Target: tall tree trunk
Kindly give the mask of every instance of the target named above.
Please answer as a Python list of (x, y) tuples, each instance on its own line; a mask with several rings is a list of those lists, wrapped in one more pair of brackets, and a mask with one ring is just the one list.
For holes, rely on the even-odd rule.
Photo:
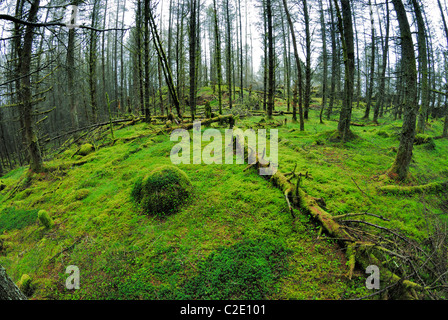
[[(448, 46), (448, 28), (446, 20), (444, 11), (441, 4), (440, 0), (437, 0), (439, 9), (441, 14), (445, 36)], [(446, 102), (447, 100), (445, 96), (445, 114), (444, 125), (442, 135), (442, 137), (447, 138), (448, 138), (448, 105)], [(446, 85), (446, 96), (448, 96), (448, 82)], [(446, 76), (447, 82), (448, 80), (448, 73)]]
[[(97, 72), (97, 36), (96, 31), (92, 30), (90, 31), (89, 66), (89, 78), (90, 96), (92, 112), (92, 123), (95, 124), (98, 122), (98, 114), (97, 91), (97, 80), (96, 76)], [(97, 10), (98, 2), (99, 1), (95, 0), (91, 18), (91, 23), (92, 27), (95, 27), (97, 19)]]
[(163, 99), (162, 84), (163, 86), (162, 80), (161, 60), (159, 57), (157, 65), (158, 76), (159, 90), (159, 96), (160, 110), (162, 115), (164, 115), (164, 104)]
[(144, 110), (145, 122), (150, 123), (151, 119), (151, 115), (149, 106), (150, 94), (150, 67), (149, 69), (150, 63), (149, 49), (150, 35), (150, 18), (151, 10), (150, 4), (151, 4), (149, 0), (145, 0), (144, 5), (144, 72), (144, 92), (145, 96), (144, 97)]
[(240, 51), (240, 97), (242, 103), (244, 95), (243, 90), (243, 50), (242, 31), (242, 27), (241, 8), (241, 0), (238, 0), (239, 23), (240, 39), (239, 37), (240, 45), (239, 47)]
[(354, 48), (353, 31), (352, 16), (350, 4), (350, 0), (341, 0), (341, 11), (339, 7), (337, 0), (334, 0), (337, 13), (339, 29), (341, 34), (341, 40), (343, 49), (345, 72), (344, 97), (339, 119), (338, 128), (342, 141), (344, 141), (351, 136), (350, 126), (352, 111), (353, 88), (354, 80), (354, 63), (355, 57)]
[(330, 17), (331, 21), (330, 25), (331, 39), (332, 56), (331, 75), (330, 98), (328, 107), (326, 115), (327, 120), (330, 120), (335, 99), (336, 91), (337, 71), (338, 57), (336, 41), (336, 27), (334, 17), (334, 12), (332, 2), (334, 0), (329, 0)]
[[(174, 15), (173, 13), (174, 9), (173, 0), (170, 0), (169, 5), (169, 15), (168, 38), (167, 43), (168, 41), (167, 54), (167, 63), (170, 69), (172, 69), (172, 41), (173, 25)], [(168, 95), (168, 106), (172, 103), (171, 99), (171, 95)]]
[[(263, 109), (266, 113), (267, 109), (267, 98), (268, 76), (268, 50), (267, 29), (267, 20), (263, 18), (263, 51), (264, 49), (263, 56)], [(263, 0), (263, 16), (266, 16), (266, 7), (264, 3), (267, 0)]]
[(380, 77), (380, 83), (378, 93), (379, 97), (375, 105), (374, 109), (373, 122), (378, 124), (378, 119), (380, 111), (383, 106), (385, 102), (385, 85), (386, 71), (388, 59), (389, 43), (390, 16), (389, 9), (389, 5), (388, 0), (384, 3), (386, 4), (386, 32), (382, 47), (383, 51), (382, 56), (382, 63)]
[(220, 40), (219, 29), (218, 14), (216, 6), (216, 0), (213, 0), (214, 22), (215, 47), (216, 55), (216, 65), (217, 73), (218, 95), (218, 104), (219, 114), (222, 114), (222, 78), (221, 55), (221, 45)]
[[(180, 109), (180, 103), (174, 83), (170, 67), (169, 67), (166, 55), (162, 45), (152, 13), (150, 9), (148, 11), (149, 28), (151, 29), (153, 42), (158, 56), (162, 65), (162, 69), (166, 83), (177, 113), (178, 117), (183, 117)], [(148, 45), (149, 48), (149, 42)]]
[(417, 128), (417, 133), (423, 133), (425, 129), (426, 120), (429, 106), (429, 95), (428, 72), (428, 63), (426, 39), (426, 29), (421, 7), (417, 0), (412, 0), (412, 5), (413, 5), (416, 18), (417, 22), (417, 30), (418, 28), (417, 37), (418, 53), (419, 69), (421, 81), (421, 104), (418, 117)]
[(369, 0), (369, 10), (371, 25), (371, 58), (370, 62), (369, 81), (369, 85), (366, 95), (367, 93), (367, 102), (364, 117), (362, 118), (367, 119), (369, 118), (372, 100), (373, 91), (374, 83), (375, 61), (375, 28), (374, 23), (373, 10), (371, 0)]
[(226, 15), (227, 39), (227, 43), (226, 47), (227, 51), (226, 64), (226, 73), (228, 90), (229, 98), (229, 108), (232, 109), (232, 75), (231, 42), (231, 26), (230, 15), (229, 0), (225, 0), (226, 2)]
[(286, 92), (283, 92), (283, 97), (285, 98), (287, 105), (287, 110), (289, 113), (290, 109), (290, 78), (289, 73), (290, 75), (289, 54), (289, 36), (285, 28), (284, 16), (285, 15), (281, 14), (281, 24), (282, 28), (283, 44), (283, 54), (284, 76), (284, 85)]
[(303, 0), (303, 9), (304, 13), (305, 31), (306, 53), (305, 79), (305, 83), (304, 106), (304, 119), (309, 119), (309, 111), (311, 99), (311, 45), (310, 24), (310, 20), (308, 10), (307, 0)]
[(304, 131), (304, 120), (302, 106), (302, 77), (301, 62), (299, 57), (296, 39), (292, 20), (289, 11), (287, 4), (287, 0), (283, 0), (283, 4), (291, 35), (297, 71), (297, 76), (298, 78), (294, 88), (293, 115), (293, 121), (297, 121), (296, 114), (296, 105), (297, 89), (298, 91), (298, 95), (299, 115), (300, 131)]
[(138, 81), (139, 101), (139, 105), (138, 109), (140, 114), (142, 114), (144, 110), (144, 87), (143, 83), (144, 79), (143, 80), (142, 49), (141, 43), (142, 37), (142, 4), (141, 0), (138, 0), (137, 4), (136, 21), (136, 29), (137, 37), (136, 41), (137, 47)]
[(197, 73), (196, 68), (197, 64), (196, 60), (197, 38), (196, 40), (197, 34), (196, 28), (197, 16), (197, 0), (190, 0), (190, 8), (189, 45), (189, 59), (190, 67), (189, 65), (190, 75), (190, 97), (189, 102), (192, 119), (194, 121), (195, 117), (196, 103), (196, 87)]
[[(105, 99), (105, 93), (107, 92), (106, 77), (106, 56), (105, 58), (106, 50), (106, 34), (110, 34), (109, 33), (103, 32), (101, 42), (102, 40), (101, 47), (101, 60), (102, 66), (101, 64), (102, 72), (102, 88), (103, 90), (102, 95), (104, 95), (104, 99)], [(106, 28), (108, 0), (105, 0), (104, 10), (103, 17), (103, 24), (102, 26), (104, 30)], [(136, 17), (137, 25), (137, 31), (139, 27), (139, 24), (141, 24), (141, 16), (140, 18)], [(137, 0), (137, 7), (141, 6), (141, 0)], [(137, 48), (141, 48), (139, 44)], [(139, 55), (142, 49), (138, 49), (140, 50)]]
[(319, 0), (320, 12), (321, 35), (322, 37), (322, 49), (323, 69), (322, 92), (322, 102), (319, 116), (319, 120), (322, 125), (323, 122), (323, 112), (325, 108), (327, 99), (327, 83), (328, 61), (327, 57), (326, 30), (324, 10), (323, 5), (323, 1)]
[(416, 63), (412, 35), (404, 6), (401, 0), (392, 0), (396, 12), (400, 30), (403, 72), (405, 81), (405, 99), (403, 124), (400, 138), (400, 142), (395, 160), (389, 171), (390, 176), (396, 175), (398, 180), (405, 180), (408, 175), (410, 162), (411, 162), (416, 126), (416, 118), (418, 110), (417, 99), (417, 76)]
[(268, 36), (268, 92), (267, 101), (268, 99), (267, 106), (267, 118), (272, 120), (272, 114), (274, 106), (274, 49), (273, 28), (272, 13), (271, 0), (266, 0), (266, 5)]
[[(68, 32), (67, 57), (67, 86), (69, 98), (69, 103), (70, 113), (72, 121), (72, 126), (77, 130), (79, 126), (77, 105), (77, 100), (75, 96), (74, 87), (74, 75), (76, 70), (75, 67), (74, 51), (75, 41), (75, 28), (71, 28)], [(78, 6), (79, 1), (75, 0), (72, 4)]]
[[(19, 60), (21, 80), (20, 79), (19, 98), (21, 105), (24, 132), (29, 154), (30, 170), (34, 172), (41, 172), (43, 168), (41, 153), (36, 132), (35, 131), (33, 123), (32, 111), (33, 107), (32, 101), (31, 78), (30, 74), (31, 66), (34, 31), (35, 27), (31, 25), (27, 25), (25, 31), (21, 53)], [(39, 6), (40, 0), (34, 0), (28, 14), (28, 22), (35, 22)]]
[(361, 67), (359, 49), (359, 37), (357, 29), (357, 22), (354, 8), (353, 11), (353, 20), (355, 36), (356, 46), (356, 61), (357, 59), (356, 66), (357, 81), (356, 88), (356, 108), (359, 109), (361, 96)]

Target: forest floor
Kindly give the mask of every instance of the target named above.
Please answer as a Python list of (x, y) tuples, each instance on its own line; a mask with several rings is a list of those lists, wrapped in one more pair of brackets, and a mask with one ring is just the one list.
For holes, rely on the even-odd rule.
[[(76, 154), (80, 147), (75, 144), (46, 163), (47, 172), (29, 175), (25, 166), (12, 171), (0, 179), (7, 187), (0, 192), (0, 263), (16, 283), (24, 273), (32, 277), (34, 285), (30, 297), (36, 299), (352, 299), (371, 294), (365, 287), (366, 273), (358, 269), (351, 281), (347, 277), (348, 269), (344, 252), (333, 239), (319, 232), (319, 227), (309, 216), (298, 213), (292, 218), (282, 192), (251, 170), (244, 170), (248, 164), (231, 165), (182, 164), (178, 166), (187, 174), (194, 187), (192, 199), (177, 213), (161, 219), (142, 214), (132, 201), (130, 194), (135, 181), (158, 166), (171, 164), (170, 153), (174, 143), (168, 134), (155, 134), (157, 126), (139, 122), (128, 126), (115, 125), (113, 145), (106, 127), (94, 140), (93, 134), (88, 141), (96, 147), (94, 152), (84, 156)], [(337, 127), (336, 119), (319, 124), (318, 109), (312, 109), (303, 132), (299, 131), (299, 125), (290, 121), (291, 115), (276, 116), (273, 121), (279, 123), (279, 167), (282, 172), (308, 172), (312, 178), (303, 180), (301, 186), (306, 193), (325, 200), (327, 211), (334, 215), (365, 211), (391, 219), (381, 223), (387, 228), (399, 230), (410, 238), (423, 243), (432, 229), (433, 217), (446, 220), (448, 198), (446, 194), (394, 195), (378, 192), (377, 187), (393, 183), (383, 176), (394, 160), (401, 122), (383, 119), (380, 127), (366, 121), (363, 126), (351, 126), (357, 138), (344, 144), (329, 141), (328, 137)], [(415, 146), (411, 171), (411, 186), (448, 179), (448, 139), (436, 139), (434, 149), (423, 145)], [(65, 289), (66, 269), (69, 265), (79, 266), (81, 280), (79, 290)], [(262, 127), (262, 115), (238, 119), (236, 124), (239, 128)], [(37, 212), (42, 209), (47, 210), (56, 224), (48, 230), (38, 222)], [(431, 136), (441, 135), (443, 122), (430, 120), (426, 133)], [(362, 110), (354, 110), (353, 122), (361, 123)], [(278, 103), (276, 110), (286, 110), (284, 103)], [(228, 127), (212, 124), (223, 132)]]

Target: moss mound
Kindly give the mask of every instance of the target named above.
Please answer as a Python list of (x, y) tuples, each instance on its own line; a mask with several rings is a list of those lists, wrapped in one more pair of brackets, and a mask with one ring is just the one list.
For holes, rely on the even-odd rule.
[(23, 274), (21, 278), (17, 284), (18, 288), (27, 296), (31, 296), (33, 293), (34, 289), (34, 285), (30, 276), (26, 274)]
[(376, 134), (377, 135), (385, 138), (389, 138), (390, 137), (389, 133), (383, 130), (379, 130)]
[(94, 151), (94, 146), (92, 144), (86, 143), (81, 146), (78, 152), (79, 155), (84, 156), (88, 155), (89, 154)]
[(46, 210), (40, 210), (38, 213), (38, 218), (43, 226), (45, 226), (45, 228), (50, 229), (54, 224), (53, 220), (51, 218)]
[(136, 181), (132, 190), (131, 196), (135, 202), (139, 205), (146, 214), (151, 214), (161, 216), (168, 215), (177, 212), (182, 204), (189, 198), (192, 188), (191, 183), (187, 175), (181, 170), (174, 166), (160, 166), (154, 170), (144, 178), (140, 178)]
[(430, 150), (434, 150), (436, 146), (432, 137), (428, 135), (424, 134), (416, 134), (415, 138), (414, 139), (414, 144), (417, 145), (425, 145), (425, 149)]

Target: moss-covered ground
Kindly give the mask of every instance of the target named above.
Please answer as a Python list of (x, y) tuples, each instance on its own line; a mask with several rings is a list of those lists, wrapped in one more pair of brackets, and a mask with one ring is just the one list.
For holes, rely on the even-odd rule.
[[(161, 218), (143, 214), (131, 199), (132, 184), (158, 166), (171, 164), (170, 152), (174, 144), (168, 135), (155, 135), (155, 125), (138, 123), (113, 130), (116, 140), (113, 145), (107, 133), (101, 138), (89, 141), (96, 149), (86, 156), (74, 155), (79, 147), (74, 145), (45, 163), (47, 171), (39, 174), (29, 174), (26, 167), (13, 170), (0, 179), (8, 187), (0, 192), (0, 253), (0, 263), (16, 283), (26, 273), (33, 279), (34, 291), (31, 297), (37, 299), (347, 299), (371, 294), (365, 287), (366, 274), (360, 269), (350, 281), (344, 251), (332, 240), (328, 238), (308, 216), (297, 213), (296, 219), (292, 218), (282, 192), (251, 170), (244, 171), (246, 165), (184, 164), (178, 165), (188, 176), (193, 186), (192, 198), (177, 213)], [(400, 122), (383, 119), (379, 127), (366, 121), (365, 126), (352, 126), (356, 139), (343, 144), (327, 139), (337, 126), (336, 120), (319, 124), (318, 110), (312, 110), (304, 132), (300, 132), (298, 124), (292, 123), (290, 115), (275, 117), (274, 121), (289, 120), (279, 127), (279, 169), (283, 172), (296, 171), (310, 173), (311, 179), (303, 179), (301, 185), (309, 195), (325, 199), (327, 211), (335, 215), (368, 211), (389, 218), (383, 225), (400, 231), (422, 243), (431, 230), (428, 213), (446, 219), (446, 195), (391, 195), (377, 192), (376, 187), (392, 183), (383, 175), (393, 162), (398, 141)], [(412, 181), (407, 184), (420, 184), (445, 180), (448, 176), (448, 140), (438, 139), (432, 151), (422, 145), (416, 146), (411, 167)], [(79, 290), (65, 289), (66, 269), (69, 265), (78, 265), (81, 277)], [(36, 218), (39, 210), (47, 210), (55, 225), (47, 230)], [(262, 116), (238, 119), (237, 127), (244, 128), (257, 126)], [(443, 122), (431, 120), (426, 133), (432, 137), (440, 134)], [(354, 122), (361, 115), (361, 110), (354, 110)], [(276, 107), (285, 110), (284, 103)]]

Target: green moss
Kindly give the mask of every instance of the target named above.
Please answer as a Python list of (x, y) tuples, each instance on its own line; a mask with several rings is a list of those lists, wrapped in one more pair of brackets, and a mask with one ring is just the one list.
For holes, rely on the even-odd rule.
[(81, 146), (78, 152), (79, 155), (84, 156), (88, 155), (89, 154), (94, 151), (94, 146), (92, 144), (86, 143)]
[[(92, 139), (98, 147), (93, 154), (74, 162), (75, 145), (65, 154), (45, 164), (55, 168), (21, 185), (28, 168), (23, 167), (10, 172), (0, 179), (8, 186), (0, 195), (0, 233), (4, 232), (6, 248), (0, 256), (0, 263), (9, 269), (13, 278), (18, 280), (24, 272), (36, 279), (53, 279), (38, 288), (33, 297), (39, 299), (185, 299), (187, 282), (192, 290), (189, 297), (225, 296), (250, 297), (249, 288), (240, 286), (241, 281), (255, 289), (253, 295), (270, 299), (335, 299), (360, 297), (372, 293), (365, 289), (365, 274), (348, 281), (346, 261), (339, 248), (323, 234), (319, 235), (310, 216), (296, 211), (296, 219), (292, 220), (283, 193), (251, 170), (244, 171), (245, 165), (179, 165), (194, 186), (195, 192), (178, 213), (164, 220), (136, 214), (129, 194), (136, 196), (141, 193), (146, 172), (170, 163), (169, 155), (173, 144), (167, 135), (152, 135), (162, 125), (137, 123), (116, 130), (117, 143), (111, 146), (109, 138)], [(352, 127), (353, 132), (361, 138), (344, 143), (327, 141), (337, 128), (337, 120), (319, 124), (318, 110), (311, 109), (303, 132), (299, 130), (299, 124), (290, 122), (278, 128), (282, 142), (279, 146), (279, 168), (283, 173), (291, 172), (297, 164), (295, 174), (309, 172), (311, 179), (302, 178), (300, 186), (310, 196), (325, 199), (327, 213), (336, 214), (366, 211), (382, 215), (391, 221), (382, 221), (366, 215), (363, 219), (404, 233), (413, 240), (421, 241), (429, 237), (424, 210), (444, 219), (444, 210), (438, 207), (445, 192), (393, 195), (377, 191), (377, 187), (393, 183), (384, 174), (394, 160), (398, 141), (375, 134), (381, 129), (392, 137), (401, 130), (401, 121), (390, 121), (377, 127)], [(435, 150), (427, 151), (424, 145), (414, 148), (411, 170), (415, 184), (446, 180), (448, 140), (439, 139)], [(81, 289), (69, 293), (60, 285), (65, 280), (50, 271), (62, 263), (79, 265), (82, 273)], [(37, 208), (58, 213), (59, 228), (55, 228), (49, 233), (36, 223), (36, 211), (28, 208)], [(278, 260), (263, 251), (279, 239), (283, 242), (279, 247), (293, 252)], [(237, 125), (242, 128), (256, 127), (262, 116), (240, 118)], [(85, 234), (89, 236), (51, 263), (47, 261), (63, 249), (70, 247), (79, 236)], [(246, 244), (251, 239), (265, 239), (259, 250)], [(435, 135), (443, 129), (443, 121), (435, 121), (432, 128)], [(363, 110), (353, 110), (353, 118), (356, 123), (363, 115)], [(302, 193), (296, 200), (302, 209), (306, 207)], [(226, 272), (238, 279), (237, 284), (226, 280)], [(221, 291), (200, 284), (216, 282)], [(240, 295), (232, 293), (232, 286), (242, 288)], [(246, 263), (239, 258), (243, 251), (248, 253)], [(286, 111), (286, 105), (276, 105), (276, 111)], [(279, 265), (285, 272), (269, 273)], [(288, 175), (294, 185), (298, 179)], [(18, 191), (7, 200), (16, 186)], [(207, 275), (206, 267), (214, 269)], [(253, 271), (254, 277), (249, 276), (248, 271)]]
[(185, 172), (174, 166), (170, 166), (162, 166), (157, 168), (144, 178), (139, 178), (135, 183), (131, 192), (131, 196), (141, 207), (145, 213), (162, 216), (177, 212), (180, 207), (190, 195), (192, 187), (191, 182)]
[(86, 189), (78, 189), (80, 190), (76, 190), (74, 194), (74, 199), (75, 201), (79, 201), (84, 199), (87, 198), (90, 193), (90, 190)]
[(31, 224), (35, 223), (38, 210), (31, 210), (17, 209), (14, 207), (10, 207), (3, 209), (0, 213), (0, 234), (6, 231), (17, 229), (21, 229)]
[(40, 210), (38, 213), (38, 218), (40, 222), (45, 228), (50, 229), (54, 224), (53, 220), (51, 218), (46, 210)]
[(266, 299), (275, 289), (276, 281), (287, 272), (287, 256), (292, 251), (285, 249), (280, 242), (271, 240), (261, 239), (254, 240), (245, 240), (230, 247), (221, 247), (211, 254), (203, 261), (199, 262), (199, 274), (185, 284), (185, 292), (189, 298), (198, 299)]
[(388, 132), (384, 130), (380, 130), (375, 134), (377, 135), (385, 138), (389, 138), (390, 136)]
[(33, 293), (34, 289), (34, 285), (31, 277), (27, 274), (23, 274), (21, 278), (18, 282), (17, 285), (20, 290), (27, 296), (31, 296)]
[(436, 147), (435, 143), (432, 137), (426, 134), (416, 134), (414, 141), (414, 144), (417, 145), (424, 145), (425, 149), (428, 150), (434, 150)]

